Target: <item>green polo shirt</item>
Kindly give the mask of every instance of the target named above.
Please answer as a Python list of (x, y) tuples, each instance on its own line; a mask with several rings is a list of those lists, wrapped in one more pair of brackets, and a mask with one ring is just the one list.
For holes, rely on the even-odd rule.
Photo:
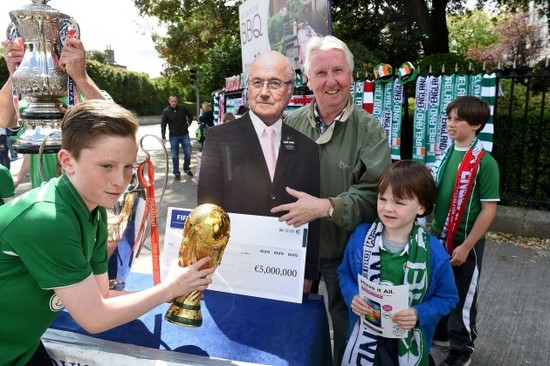
[[(486, 151), (480, 161), (476, 178), (462, 217), (457, 233), (454, 241), (463, 242), (470, 232), (481, 210), (481, 201), (495, 202), (499, 201), (499, 169), (496, 160)], [(439, 235), (441, 234), (448, 214), (451, 202), (458, 168), (465, 154), (467, 149), (455, 147), (450, 156), (440, 183), (438, 187), (433, 218), (431, 225), (432, 230)]]
[(15, 196), (15, 190), (14, 185), (13, 178), (9, 170), (5, 166), (0, 164), (0, 205), (1, 207), (4, 203), (3, 199), (10, 198)]
[(91, 213), (72, 184), (66, 176), (62, 175), (0, 207), (0, 287), (2, 295), (0, 299), (0, 310), (2, 318), (0, 322), (0, 365), (24, 365), (34, 353), (42, 335), (61, 310), (63, 306), (53, 289), (77, 284), (93, 274), (101, 274), (107, 272), (107, 242), (106, 213), (104, 208), (97, 208)]

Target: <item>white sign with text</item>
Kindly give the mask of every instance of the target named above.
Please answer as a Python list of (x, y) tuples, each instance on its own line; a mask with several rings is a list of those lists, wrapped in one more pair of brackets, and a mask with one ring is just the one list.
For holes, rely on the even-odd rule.
[[(224, 292), (298, 303), (302, 303), (307, 239), (307, 224), (297, 228), (290, 226), (283, 222), (279, 222), (277, 217), (258, 216), (229, 213), (231, 223), (230, 237), (221, 262), (212, 278), (213, 282), (208, 289)], [(162, 262), (162, 273), (164, 277), (173, 259), (178, 257), (179, 250), (183, 234), (184, 223), (191, 210), (179, 208), (168, 208), (168, 220), (166, 228)]]

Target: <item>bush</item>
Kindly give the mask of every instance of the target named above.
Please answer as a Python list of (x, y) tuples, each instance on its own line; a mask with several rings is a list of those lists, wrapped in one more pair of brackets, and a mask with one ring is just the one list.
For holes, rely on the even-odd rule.
[[(162, 81), (151, 80), (147, 74), (129, 71), (123, 68), (115, 67), (93, 60), (88, 60), (86, 66), (87, 71), (89, 75), (99, 88), (106, 91), (113, 99), (116, 102), (139, 115), (160, 115), (162, 109), (166, 107), (168, 98), (171, 93), (175, 93), (183, 100), (186, 94), (180, 90), (173, 90), (168, 87), (169, 83)], [(8, 78), (9, 74), (5, 63), (2, 59), (0, 62), (0, 83), (3, 85)], [(187, 107), (193, 112), (195, 112), (194, 103), (190, 103)]]

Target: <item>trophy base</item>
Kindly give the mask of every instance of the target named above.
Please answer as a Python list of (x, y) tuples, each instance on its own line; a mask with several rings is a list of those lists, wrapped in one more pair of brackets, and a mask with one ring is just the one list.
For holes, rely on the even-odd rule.
[(61, 131), (55, 128), (39, 125), (35, 125), (35, 123), (28, 120), (25, 121), (25, 126), (35, 127), (25, 131), (16, 141), (13, 146), (16, 152), (26, 154), (39, 154), (40, 147), (43, 145), (43, 153), (56, 153), (61, 149), (62, 141)]
[(165, 315), (165, 319), (170, 322), (175, 324), (190, 327), (200, 327), (202, 324), (202, 316), (200, 308), (200, 305), (190, 305), (175, 301), (169, 309)]

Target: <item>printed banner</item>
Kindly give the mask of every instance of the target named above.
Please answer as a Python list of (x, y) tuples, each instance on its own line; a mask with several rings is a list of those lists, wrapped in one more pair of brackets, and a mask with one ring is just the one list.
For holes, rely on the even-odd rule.
[(315, 36), (323, 36), (331, 34), (330, 0), (322, 0), (318, 1), (304, 0), (293, 2), (291, 7), (287, 1), (248, 0), (239, 7), (239, 14), (242, 62), (242, 72), (247, 74), (251, 63), (257, 54), (270, 50), (275, 50), (287, 56), (291, 61), (294, 69), (303, 69), (306, 49), (310, 39)]

